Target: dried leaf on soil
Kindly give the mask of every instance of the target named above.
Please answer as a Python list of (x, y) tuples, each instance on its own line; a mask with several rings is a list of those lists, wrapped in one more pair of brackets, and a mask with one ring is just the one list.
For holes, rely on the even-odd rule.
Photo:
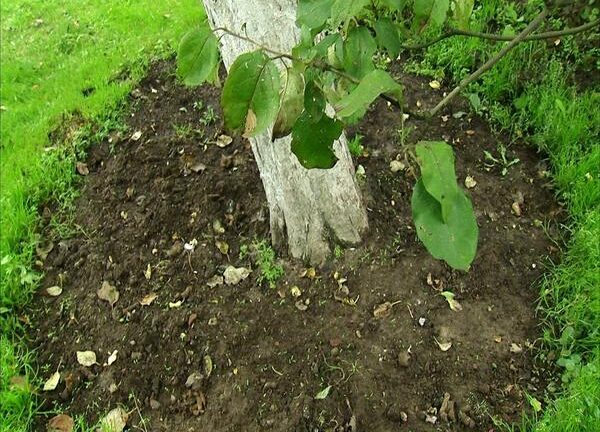
[(406, 167), (404, 163), (400, 161), (396, 160), (394, 160), (390, 162), (390, 169), (392, 173), (396, 173), (400, 171), (403, 171)]
[(218, 147), (223, 148), (229, 146), (233, 141), (232, 137), (231, 137), (227, 135), (220, 135), (217, 139), (216, 143)]
[(220, 252), (223, 255), (227, 255), (229, 251), (230, 248), (228, 243), (224, 241), (216, 241), (215, 244), (217, 248)]
[(302, 311), (306, 311), (308, 308), (308, 304), (307, 304), (303, 301), (302, 300), (298, 300), (295, 304), (295, 306), (298, 310)]
[(223, 277), (224, 275), (224, 280), (227, 285), (236, 285), (240, 282), (245, 279), (251, 274), (251, 270), (243, 267), (237, 268), (232, 266), (228, 266), (224, 272)]
[(212, 359), (209, 355), (205, 355), (203, 359), (204, 372), (207, 378), (210, 377), (211, 374), (213, 370), (213, 363)]
[(314, 399), (318, 400), (322, 400), (328, 397), (329, 394), (331, 389), (331, 386), (327, 386), (316, 394), (314, 398)]
[(101, 288), (97, 292), (98, 297), (102, 300), (109, 302), (113, 306), (118, 301), (119, 297), (119, 293), (117, 289), (107, 281), (103, 281)]
[(392, 310), (393, 306), (399, 303), (401, 301), (398, 301), (393, 303), (389, 302), (385, 302), (374, 307), (373, 313), (374, 317), (379, 319), (384, 318), (390, 315)]
[(60, 378), (61, 374), (57, 371), (46, 381), (43, 387), (43, 391), (51, 391), (55, 390), (58, 385)]
[(223, 277), (219, 275), (214, 275), (216, 276), (211, 277), (206, 283), (207, 286), (211, 288), (222, 285), (224, 283), (224, 279)]
[(523, 349), (519, 344), (513, 343), (512, 343), (510, 348), (510, 352), (513, 353), (517, 354), (522, 352), (523, 350)]
[(291, 289), (291, 295), (296, 298), (300, 297), (302, 293), (299, 287), (297, 286), (293, 286)]
[(47, 288), (47, 292), (49, 296), (55, 297), (59, 296), (62, 292), (63, 291), (61, 287), (57, 286), (54, 286)]
[(441, 85), (439, 81), (435, 80), (433, 80), (429, 82), (429, 86), (433, 89), (440, 89)]
[(47, 432), (72, 432), (74, 428), (74, 420), (69, 416), (65, 414), (60, 414), (51, 418), (47, 423), (46, 428)]
[(449, 291), (445, 291), (440, 294), (446, 299), (452, 311), (460, 311), (462, 310), (462, 306), (459, 302), (455, 300), (455, 294)]
[(110, 411), (100, 422), (100, 426), (97, 430), (97, 432), (122, 432), (126, 426), (129, 417), (128, 413), (124, 410), (119, 407)]
[(107, 360), (107, 361), (106, 365), (109, 366), (113, 364), (117, 359), (118, 350), (114, 350), (110, 355)]
[(158, 298), (158, 294), (155, 293), (151, 293), (146, 295), (140, 300), (140, 305), (145, 306), (149, 306)]
[(226, 231), (225, 230), (219, 220), (215, 220), (212, 225), (213, 231), (217, 234), (222, 234)]
[(54, 248), (54, 244), (53, 242), (49, 242), (45, 245), (39, 244), (36, 247), (36, 253), (40, 260), (45, 261), (48, 255)]
[(147, 267), (144, 272), (144, 277), (145, 275), (146, 280), (150, 280), (152, 276), (152, 268), (150, 264), (148, 264)]
[(464, 183), (466, 188), (470, 189), (474, 188), (477, 184), (477, 183), (473, 177), (469, 176), (468, 175), (465, 179)]
[(311, 267), (306, 269), (301, 273), (300, 277), (302, 278), (315, 279), (316, 275), (316, 272), (315, 268)]
[(137, 131), (131, 135), (131, 140), (136, 141), (137, 141), (141, 138), (142, 134), (142, 132), (141, 131)]
[(169, 302), (169, 308), (173, 309), (177, 309), (181, 307), (184, 301), (180, 300), (176, 302)]
[(77, 173), (83, 176), (87, 176), (89, 173), (89, 169), (86, 163), (81, 162), (77, 162), (76, 165), (76, 169)]
[(434, 339), (438, 346), (441, 351), (445, 352), (449, 350), (452, 346), (452, 342), (440, 342), (436, 339), (434, 337)]
[(78, 363), (86, 367), (93, 366), (91, 365), (97, 364), (95, 352), (91, 351), (77, 351), (76, 355)]

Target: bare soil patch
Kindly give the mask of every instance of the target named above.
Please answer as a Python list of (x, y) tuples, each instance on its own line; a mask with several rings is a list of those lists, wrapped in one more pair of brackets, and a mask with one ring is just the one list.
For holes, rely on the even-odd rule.
[[(506, 157), (519, 160), (503, 177), (500, 166), (487, 166), (483, 150), (499, 157), (500, 138), (491, 133), (486, 124), (457, 102), (440, 117), (427, 121), (406, 120), (405, 143), (444, 139), (454, 145), (460, 182), (470, 175), (477, 185), (469, 190), (480, 228), (479, 252), (470, 273), (457, 272), (430, 257), (416, 238), (409, 213), (413, 178), (399, 138), (399, 113), (380, 102), (353, 132), (363, 135), (368, 155), (356, 159), (366, 172), (360, 181), (369, 211), (371, 229), (364, 245), (355, 249), (338, 249), (338, 256), (314, 274), (300, 263), (284, 259), (285, 276), (272, 288), (258, 281), (260, 274), (251, 245), (254, 240), (268, 239), (268, 212), (258, 172), (248, 143), (238, 137), (222, 148), (215, 143), (223, 132), (217, 88), (186, 89), (175, 82), (172, 62), (158, 63), (131, 97), (128, 135), (116, 135), (90, 151), (85, 182), (75, 215), (79, 235), (58, 241), (44, 261), (45, 279), (31, 311), (32, 340), (44, 378), (59, 369), (62, 377), (56, 390), (42, 393), (44, 408), (85, 415), (91, 423), (119, 404), (130, 410), (129, 430), (168, 431), (428, 431), (493, 430), (490, 415), (514, 422), (528, 406), (526, 392), (542, 400), (547, 381), (543, 367), (534, 361), (540, 329), (535, 316), (536, 280), (541, 276), (546, 258), (557, 251), (547, 234), (555, 235), (554, 221), (560, 209), (547, 185), (543, 163), (531, 149), (518, 143), (509, 147)], [(408, 102), (428, 106), (441, 95), (424, 80), (406, 76)], [(252, 269), (250, 276), (235, 285), (211, 285), (230, 266)], [(76, 351), (95, 351), (98, 364), (86, 368), (77, 362)], [(439, 291), (452, 291), (463, 310), (453, 311)], [(392, 173), (389, 163), (398, 157), (407, 169)], [(63, 292), (55, 298), (47, 295), (46, 288), (59, 285)], [(39, 417), (37, 430), (44, 430), (47, 418)], [(104, 282), (106, 301), (97, 295)], [(116, 350), (116, 361), (106, 364)]]

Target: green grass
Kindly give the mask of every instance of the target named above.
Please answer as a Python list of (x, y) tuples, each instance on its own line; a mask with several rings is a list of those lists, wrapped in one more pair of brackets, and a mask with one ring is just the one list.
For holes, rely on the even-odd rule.
[[(515, 140), (524, 137), (539, 149), (548, 161), (559, 201), (563, 202), (569, 214), (567, 229), (570, 235), (559, 264), (553, 265), (540, 285), (539, 315), (544, 322), (544, 348), (556, 356), (566, 386), (557, 400), (547, 401), (545, 412), (538, 419), (525, 418), (522, 424), (511, 429), (521, 431), (556, 432), (569, 431), (578, 432), (597, 431), (600, 424), (600, 142), (600, 96), (598, 83), (573, 81), (576, 70), (585, 79), (589, 71), (600, 68), (598, 60), (600, 35), (596, 32), (563, 38), (558, 46), (541, 42), (521, 44), (479, 81), (470, 85), (466, 92), (475, 109), (488, 117), (497, 131), (505, 131)], [(407, 65), (408, 70), (443, 79), (451, 83), (457, 83), (478, 65), (474, 59), (485, 60), (498, 51), (500, 46), (476, 39), (451, 38), (431, 47), (423, 55), (415, 54)], [(532, 1), (523, 6), (492, 0), (476, 8), (473, 30), (499, 32), (508, 24), (520, 29), (538, 11), (541, 1)], [(523, 18), (520, 23), (510, 22), (511, 10)], [(560, 21), (552, 21), (552, 28), (565, 27)]]
[[(104, 136), (110, 129), (119, 128), (119, 111), (132, 86), (143, 77), (148, 64), (152, 59), (172, 55), (181, 35), (202, 18), (203, 13), (196, 0), (132, 1), (101, 1), (86, 0), (55, 2), (36, 0), (7, 0), (0, 3), (0, 13), (2, 19), (0, 119), (1, 123), (0, 198), (0, 431), (18, 432), (27, 430), (36, 406), (34, 390), (39, 383), (29, 365), (30, 355), (24, 348), (21, 338), (24, 332), (16, 315), (30, 298), (40, 276), (32, 268), (36, 245), (40, 236), (38, 209), (45, 202), (56, 202), (66, 215), (77, 194), (74, 163), (84, 157), (85, 148)], [(49, 137), (56, 130), (61, 130), (64, 140), (57, 148), (47, 149), (51, 144)], [(27, 385), (15, 385), (15, 377), (22, 377)], [(59, 230), (67, 225), (55, 225)], [(85, 429), (80, 421), (79, 430)]]
[[(197, 0), (79, 1), (6, 0), (0, 3), (2, 37), (1, 66), (0, 253), (0, 432), (27, 431), (36, 409), (34, 389), (39, 383), (20, 338), (24, 331), (17, 317), (33, 292), (40, 275), (31, 270), (39, 234), (38, 207), (47, 200), (58, 202), (66, 215), (77, 194), (74, 163), (83, 157), (87, 147), (105, 136), (110, 129), (121, 128), (118, 113), (129, 90), (143, 75), (151, 58), (170, 55), (181, 34), (202, 17)], [(560, 263), (554, 266), (540, 285), (539, 313), (544, 322), (544, 342), (548, 351), (553, 351), (564, 374), (565, 388), (560, 398), (548, 402), (539, 419), (526, 419), (518, 430), (592, 432), (600, 422), (600, 171), (600, 115), (597, 83), (583, 91), (576, 88), (571, 80), (575, 69), (598, 68), (598, 34), (564, 38), (558, 48), (541, 42), (523, 44), (467, 90), (475, 109), (488, 116), (497, 130), (504, 130), (514, 138), (526, 137), (547, 156), (559, 198), (568, 209), (570, 238)], [(434, 46), (406, 66), (411, 70), (456, 82), (501, 46), (476, 39), (454, 38)], [(510, 28), (520, 30), (533, 15), (542, 0), (522, 2), (522, 7), (498, 0), (482, 1), (476, 10), (473, 29), (500, 32)], [(269, 276), (275, 283), (280, 272), (268, 249), (257, 254)], [(66, 139), (55, 150), (43, 151), (50, 145), (49, 134), (61, 126)], [(78, 419), (78, 430), (89, 430), (82, 418)], [(557, 21), (551, 27), (560, 28), (564, 25)]]

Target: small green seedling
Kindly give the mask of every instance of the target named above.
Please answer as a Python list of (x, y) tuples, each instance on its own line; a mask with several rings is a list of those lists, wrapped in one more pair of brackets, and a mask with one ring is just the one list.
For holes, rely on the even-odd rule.
[(500, 156), (496, 157), (489, 152), (484, 150), (484, 154), (485, 158), (484, 165), (486, 170), (489, 171), (495, 167), (501, 168), (501, 175), (506, 176), (510, 167), (520, 162), (520, 159), (516, 158), (509, 160), (507, 156), (507, 149), (503, 144), (499, 144), (497, 147)]

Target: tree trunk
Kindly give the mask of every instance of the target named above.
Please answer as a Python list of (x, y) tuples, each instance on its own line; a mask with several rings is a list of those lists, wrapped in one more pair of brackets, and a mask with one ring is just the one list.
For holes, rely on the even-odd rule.
[[(322, 263), (330, 253), (330, 239), (345, 244), (357, 244), (368, 227), (367, 215), (355, 180), (353, 163), (347, 147), (345, 135), (333, 146), (339, 160), (334, 168), (327, 170), (316, 169), (308, 170), (301, 166), (290, 148), (291, 138), (287, 137), (271, 142), (271, 135), (269, 131), (250, 140), (269, 204), (272, 242), (277, 249), (285, 244), (286, 237), (290, 255), (307, 260), (314, 264)], [(299, 37), (299, 31), (295, 24), (297, 0), (203, 0), (212, 28), (222, 27), (247, 36), (265, 46), (284, 52), (290, 52)], [(255, 45), (230, 35), (222, 35), (221, 40), (221, 53), (227, 70), (240, 54), (258, 49)]]

